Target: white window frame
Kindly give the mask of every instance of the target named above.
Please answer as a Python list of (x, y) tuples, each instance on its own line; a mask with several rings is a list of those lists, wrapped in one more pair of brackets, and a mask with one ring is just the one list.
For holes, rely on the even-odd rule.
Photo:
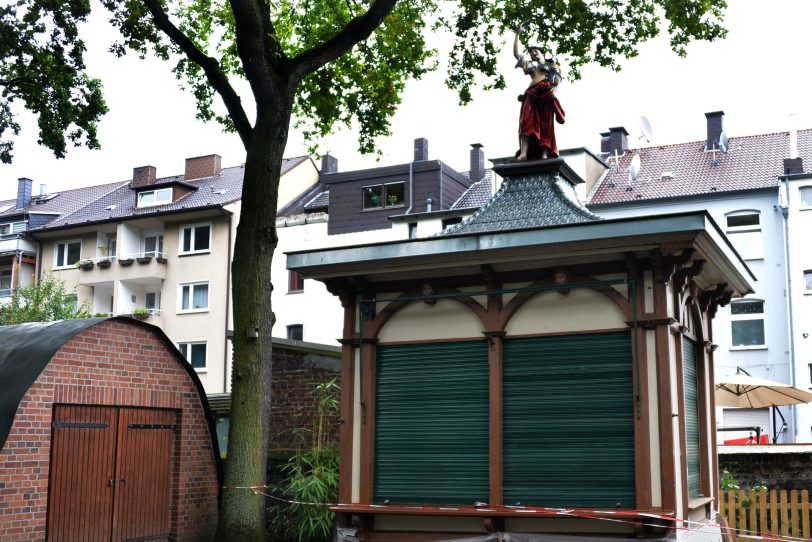
[[(211, 288), (210, 281), (206, 280), (199, 281), (182, 282), (178, 284), (177, 314), (199, 313), (210, 311), (211, 301)], [(183, 298), (183, 289), (188, 286), (190, 288), (189, 293), (190, 306), (194, 298), (194, 286), (206, 286), (208, 291), (207, 298), (207, 307), (196, 309), (192, 308), (184, 309), (182, 308)]]
[[(14, 276), (13, 271), (13, 267), (9, 266), (0, 267), (0, 277), (4, 272), (8, 272), (9, 284), (8, 288), (2, 288), (2, 284), (0, 284), (0, 297), (6, 297), (10, 296), (13, 289)], [(2, 294), (3, 290), (8, 290), (8, 294), (4, 295)]]
[(799, 187), (798, 192), (799, 210), (807, 210), (812, 209), (812, 204), (805, 205), (803, 201), (803, 191), (807, 191), (812, 195), (812, 186), (810, 185)]
[[(146, 232), (142, 234), (141, 241), (141, 252), (144, 256), (148, 255), (164, 257), (163, 247), (164, 243), (164, 231), (158, 232)], [(146, 246), (146, 239), (156, 237), (156, 246), (155, 251), (147, 251)]]
[(812, 281), (808, 279), (812, 277), (812, 270), (803, 270), (804, 280), (804, 284), (805, 288), (804, 291), (805, 295), (812, 295)]
[(58, 261), (59, 248), (60, 244), (65, 246), (64, 254), (67, 261), (68, 253), (68, 245), (73, 244), (79, 244), (79, 259), (77, 262), (82, 260), (82, 239), (68, 239), (70, 240), (59, 241), (54, 244), (54, 256), (53, 263), (54, 261), (53, 269), (68, 269), (75, 268), (76, 262), (72, 263), (63, 263)]
[[(172, 203), (172, 187), (168, 187), (166, 188), (161, 188), (152, 190), (144, 191), (138, 193), (138, 201), (137, 208), (161, 205)], [(154, 201), (148, 202), (144, 202), (143, 200), (146, 195), (151, 195), (154, 197)], [(168, 194), (168, 198), (162, 199), (159, 197), (164, 195)]]
[[(731, 350), (758, 350), (767, 348), (766, 305), (766, 300), (755, 298), (745, 298), (740, 300), (732, 301), (730, 305), (731, 333)], [(746, 321), (753, 321), (758, 319), (762, 322), (764, 334), (764, 343), (757, 345), (733, 345), (733, 329), (735, 322)], [(733, 307), (735, 303), (743, 301), (757, 301), (762, 303), (762, 312), (750, 314), (733, 314)]]
[[(725, 231), (733, 245), (739, 253), (743, 260), (759, 260), (764, 259), (764, 249), (761, 219), (762, 214), (759, 210), (753, 209), (745, 209), (731, 212), (725, 214)], [(752, 254), (742, 254), (734, 240), (736, 235), (751, 234), (757, 233), (759, 238), (758, 251)], [(738, 226), (728, 226), (728, 220), (730, 217), (743, 216), (749, 215), (754, 215), (758, 217), (758, 224), (754, 225)]]
[[(205, 222), (203, 223), (185, 224), (180, 226), (179, 231), (179, 255), (185, 255), (211, 253), (213, 234), (213, 224), (210, 222)], [(209, 229), (209, 240), (207, 249), (196, 250), (193, 248), (195, 243), (197, 227), (206, 227), (207, 225)], [(191, 227), (192, 233), (191, 231), (192, 236), (189, 243), (190, 249), (189, 251), (183, 251), (184, 241), (184, 230)]]
[[(206, 373), (208, 370), (208, 346), (207, 341), (182, 341), (177, 343), (178, 349), (192, 368), (199, 373)], [(203, 345), (205, 353), (204, 366), (202, 367), (193, 367), (191, 360), (187, 355), (183, 353), (183, 346), (187, 346), (187, 353), (191, 356), (191, 347), (195, 345)]]
[[(7, 235), (14, 235), (23, 232), (27, 230), (27, 221), (16, 221), (14, 222), (8, 222), (0, 223), (0, 236)], [(2, 233), (2, 228), (6, 226), (8, 227), (8, 233)]]

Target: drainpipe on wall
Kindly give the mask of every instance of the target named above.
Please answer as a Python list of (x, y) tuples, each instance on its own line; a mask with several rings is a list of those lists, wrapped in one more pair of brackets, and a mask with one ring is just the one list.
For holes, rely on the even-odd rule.
[[(786, 297), (787, 301), (786, 305), (788, 324), (788, 341), (790, 368), (790, 385), (795, 387), (796, 383), (796, 370), (794, 340), (794, 322), (792, 306), (792, 287), (791, 268), (789, 216), (790, 198), (790, 186), (788, 176), (784, 176), (785, 190), (785, 205), (781, 205), (780, 208), (784, 223), (784, 258), (786, 290)], [(792, 442), (797, 441), (798, 431), (796, 420), (796, 405), (791, 405), (790, 410), (790, 421), (793, 433)]]
[(443, 163), (438, 160), (439, 170), (439, 210), (443, 210)]
[(413, 206), (413, 169), (414, 161), (409, 163), (409, 201), (410, 203), (408, 208), (405, 213), (407, 215), (411, 213)]

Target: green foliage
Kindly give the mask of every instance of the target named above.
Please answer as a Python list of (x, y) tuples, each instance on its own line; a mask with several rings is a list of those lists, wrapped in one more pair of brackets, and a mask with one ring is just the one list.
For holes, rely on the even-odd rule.
[(14, 116), (14, 103), (18, 101), (37, 116), (40, 144), (53, 151), (58, 158), (64, 158), (68, 142), (76, 146), (85, 145), (90, 148), (100, 148), (97, 136), (97, 124), (101, 116), (107, 112), (100, 81), (86, 75), (83, 57), (85, 50), (84, 42), (78, 37), (78, 24), (85, 21), (90, 12), (90, 2), (86, 0), (13, 0), (0, 8), (0, 130), (0, 161), (10, 163), (12, 159), (13, 140), (9, 137), (19, 135), (20, 127)]
[(329, 441), (329, 423), (339, 407), (338, 398), (339, 387), (335, 379), (316, 386), (314, 423), (312, 429), (298, 432), (300, 445), (310, 445), (307, 449), (300, 449), (281, 470), (288, 477), (280, 489), (282, 498), (294, 504), (280, 502), (271, 507), (273, 518), (270, 528), (275, 537), (286, 542), (318, 542), (331, 540), (335, 516), (328, 508), (328, 504), (336, 502), (338, 489), (339, 455), (337, 446)]
[(147, 316), (151, 314), (150, 310), (145, 308), (135, 308), (137, 309), (133, 309), (132, 314), (135, 316)]
[[(720, 486), (722, 490), (740, 490), (741, 488), (736, 480), (729, 471), (724, 469), (720, 481)], [(744, 508), (749, 508), (752, 504), (752, 498), (746, 495), (741, 499), (741, 506)], [(767, 492), (768, 488), (764, 485), (759, 484), (752, 487), (752, 491), (759, 493)], [(735, 498), (737, 503), (739, 498), (737, 494)]]
[(569, 67), (569, 76), (580, 79), (580, 67), (593, 62), (616, 70), (620, 69), (620, 60), (637, 56), (639, 45), (659, 35), (662, 25), (666, 23), (672, 49), (681, 56), (685, 56), (687, 44), (694, 40), (712, 40), (724, 37), (727, 32), (721, 25), (727, 3), (723, 0), (590, 0), (530, 0), (522, 2), (488, 2), (481, 0), (460, 0), (454, 14), (442, 16), (438, 25), (453, 32), (456, 38), (449, 60), (448, 86), (458, 91), (461, 103), (469, 103), (477, 75), (486, 77), (485, 87), (505, 88), (504, 76), (497, 71), (496, 56), (502, 50), (494, 42), (495, 36), (513, 33), (519, 23), (527, 22), (523, 39), (555, 52), (559, 63)]
[(78, 306), (76, 294), (66, 292), (64, 282), (49, 274), (45, 274), (40, 281), (18, 289), (9, 304), (0, 307), (0, 325), (10, 325), (31, 322), (40, 322), (91, 317), (90, 306), (85, 302)]

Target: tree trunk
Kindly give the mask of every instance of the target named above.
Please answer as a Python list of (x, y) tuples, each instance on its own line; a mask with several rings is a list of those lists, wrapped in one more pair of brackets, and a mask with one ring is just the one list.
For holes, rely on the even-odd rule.
[(271, 404), (272, 360), (272, 328), (274, 320), (271, 304), (271, 263), (277, 240), (275, 225), (278, 190), (293, 100), (282, 98), (258, 107), (258, 117), (247, 152), (245, 167), (240, 221), (237, 230), (232, 271), (235, 357), (232, 372), (231, 410), (228, 456), (225, 467), (225, 487), (222, 494), (219, 523), (216, 540), (257, 542), (266, 540), (265, 515), (265, 498), (256, 492), (245, 488), (265, 485)]

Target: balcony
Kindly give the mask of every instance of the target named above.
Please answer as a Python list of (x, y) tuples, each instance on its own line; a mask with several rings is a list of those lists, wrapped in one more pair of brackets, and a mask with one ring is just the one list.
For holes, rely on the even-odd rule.
[(36, 254), (36, 245), (34, 242), (20, 234), (12, 234), (10, 235), (0, 236), (0, 254), (8, 254), (20, 252), (23, 252), (31, 254)]
[(140, 253), (119, 257), (103, 257), (80, 260), (76, 265), (82, 272), (79, 279), (80, 284), (89, 286), (115, 280), (126, 281), (140, 281), (153, 279), (162, 280), (166, 278), (166, 268), (167, 260), (164, 253)]

